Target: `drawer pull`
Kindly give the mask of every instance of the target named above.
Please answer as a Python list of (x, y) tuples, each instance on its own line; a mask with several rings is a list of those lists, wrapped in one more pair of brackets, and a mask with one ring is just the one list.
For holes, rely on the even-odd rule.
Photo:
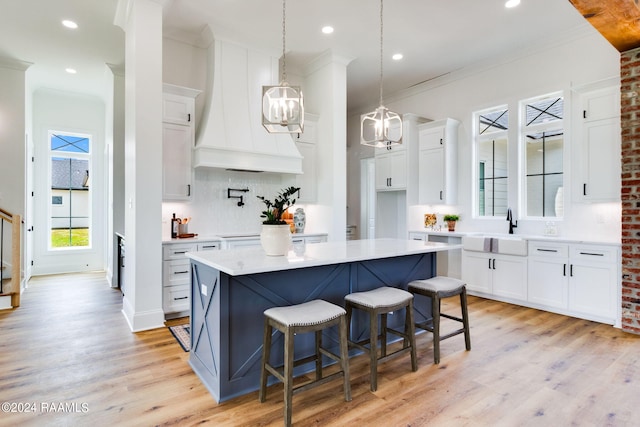
[(542, 252), (550, 252), (557, 253), (558, 251), (559, 250), (551, 249), (542, 249), (538, 248), (535, 250)]
[(184, 297), (174, 298), (174, 301), (188, 299), (188, 297), (186, 296)]
[(604, 254), (600, 253), (581, 252), (580, 253), (581, 255), (598, 256), (604, 256)]
[(205, 245), (201, 247), (204, 249), (208, 249), (215, 248), (219, 247), (216, 245)]
[(563, 276), (566, 276), (566, 270), (567, 264), (563, 264)]
[(180, 274), (185, 274), (190, 272), (188, 271), (175, 271), (174, 273), (175, 275)]
[(174, 253), (173, 251), (174, 255), (186, 254), (187, 251), (174, 251)]

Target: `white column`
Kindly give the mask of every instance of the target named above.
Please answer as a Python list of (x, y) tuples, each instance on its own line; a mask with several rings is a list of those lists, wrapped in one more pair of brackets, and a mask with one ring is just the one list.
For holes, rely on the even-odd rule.
[(125, 52), (125, 226), (126, 247), (125, 270), (125, 295), (123, 301), (123, 312), (133, 332), (164, 326), (164, 316), (162, 305), (162, 269), (161, 214), (162, 192), (162, 19), (163, 2), (151, 0), (121, 0), (118, 6), (119, 24), (126, 31)]

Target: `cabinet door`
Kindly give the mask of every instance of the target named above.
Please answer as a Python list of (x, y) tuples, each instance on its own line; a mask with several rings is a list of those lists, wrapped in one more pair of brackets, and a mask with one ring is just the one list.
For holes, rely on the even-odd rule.
[(317, 120), (314, 119), (310, 120), (307, 113), (305, 116), (304, 128), (304, 132), (301, 133), (293, 134), (294, 141), (297, 142), (317, 143)]
[(375, 161), (375, 174), (376, 190), (380, 191), (389, 190), (390, 188), (391, 166), (391, 158), (387, 155), (382, 155), (380, 156), (376, 156)]
[(194, 101), (192, 98), (166, 93), (163, 96), (163, 122), (176, 124), (191, 125), (193, 119)]
[(171, 260), (163, 262), (163, 286), (172, 286), (182, 284), (186, 284), (190, 282), (191, 274), (190, 263), (189, 259), (185, 259)]
[(468, 290), (480, 292), (486, 294), (492, 294), (492, 257), (488, 254), (480, 252), (463, 251), (462, 256), (462, 269), (461, 273), (462, 279), (466, 284)]
[(419, 198), (419, 204), (440, 204), (444, 202), (444, 151), (441, 147), (434, 149), (420, 149), (419, 154), (419, 178), (418, 182)]
[(445, 126), (440, 126), (442, 127), (437, 127), (421, 129), (419, 132), (420, 149), (428, 149), (439, 148), (443, 147), (444, 143), (445, 135)]
[(561, 309), (567, 309), (568, 293), (568, 259), (542, 259), (533, 257), (528, 260), (529, 265), (528, 272), (528, 301), (533, 303)]
[(495, 255), (492, 262), (493, 284), (493, 292), (495, 295), (523, 301), (527, 300), (527, 268), (526, 257), (512, 256), (503, 256)]
[(584, 264), (571, 264), (570, 269), (569, 292), (569, 309), (581, 313), (599, 318), (608, 319), (614, 323), (616, 314), (615, 293), (616, 275), (614, 266), (605, 264), (596, 264), (598, 263)]
[(620, 200), (620, 170), (621, 166), (620, 153), (620, 123), (618, 118), (608, 119), (588, 122), (583, 125), (584, 136), (582, 142), (581, 156), (583, 157), (582, 166), (583, 170), (582, 193), (584, 200), (593, 201)]
[(589, 92), (582, 95), (583, 118), (585, 122), (594, 121), (616, 117), (619, 117), (620, 113), (620, 91), (619, 87), (615, 86)]
[(407, 155), (406, 151), (397, 151), (389, 155), (391, 164), (390, 186), (394, 189), (405, 189), (407, 182)]
[(184, 284), (186, 285), (175, 286), (171, 286), (163, 288), (163, 309), (165, 313), (172, 313), (190, 310), (190, 284)]
[(189, 200), (191, 193), (191, 163), (193, 132), (191, 127), (167, 123), (163, 123), (163, 200)]

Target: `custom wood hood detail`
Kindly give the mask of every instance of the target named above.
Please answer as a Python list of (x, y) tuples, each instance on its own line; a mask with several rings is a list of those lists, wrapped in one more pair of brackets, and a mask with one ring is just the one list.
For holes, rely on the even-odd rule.
[(209, 167), (248, 171), (257, 171), (302, 174), (302, 158), (290, 134), (269, 134), (261, 124), (262, 86), (278, 83), (278, 59), (264, 53), (226, 41), (216, 40), (211, 36), (212, 42), (208, 49), (208, 80), (206, 93), (207, 97), (202, 122), (194, 151), (194, 167)]
[(600, 32), (618, 51), (622, 52), (640, 47), (640, 0), (569, 0), (572, 4), (594, 28)]

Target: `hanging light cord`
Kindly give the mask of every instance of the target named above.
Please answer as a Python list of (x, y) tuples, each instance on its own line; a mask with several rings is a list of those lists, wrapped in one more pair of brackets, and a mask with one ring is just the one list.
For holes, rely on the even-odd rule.
[(380, 0), (380, 106), (384, 105), (383, 104), (383, 0)]
[(282, 32), (283, 36), (282, 39), (282, 47), (283, 51), (282, 56), (282, 82), (286, 82), (286, 57), (285, 59), (286, 51), (286, 46), (285, 42), (286, 38), (286, 0), (283, 0), (282, 17)]

